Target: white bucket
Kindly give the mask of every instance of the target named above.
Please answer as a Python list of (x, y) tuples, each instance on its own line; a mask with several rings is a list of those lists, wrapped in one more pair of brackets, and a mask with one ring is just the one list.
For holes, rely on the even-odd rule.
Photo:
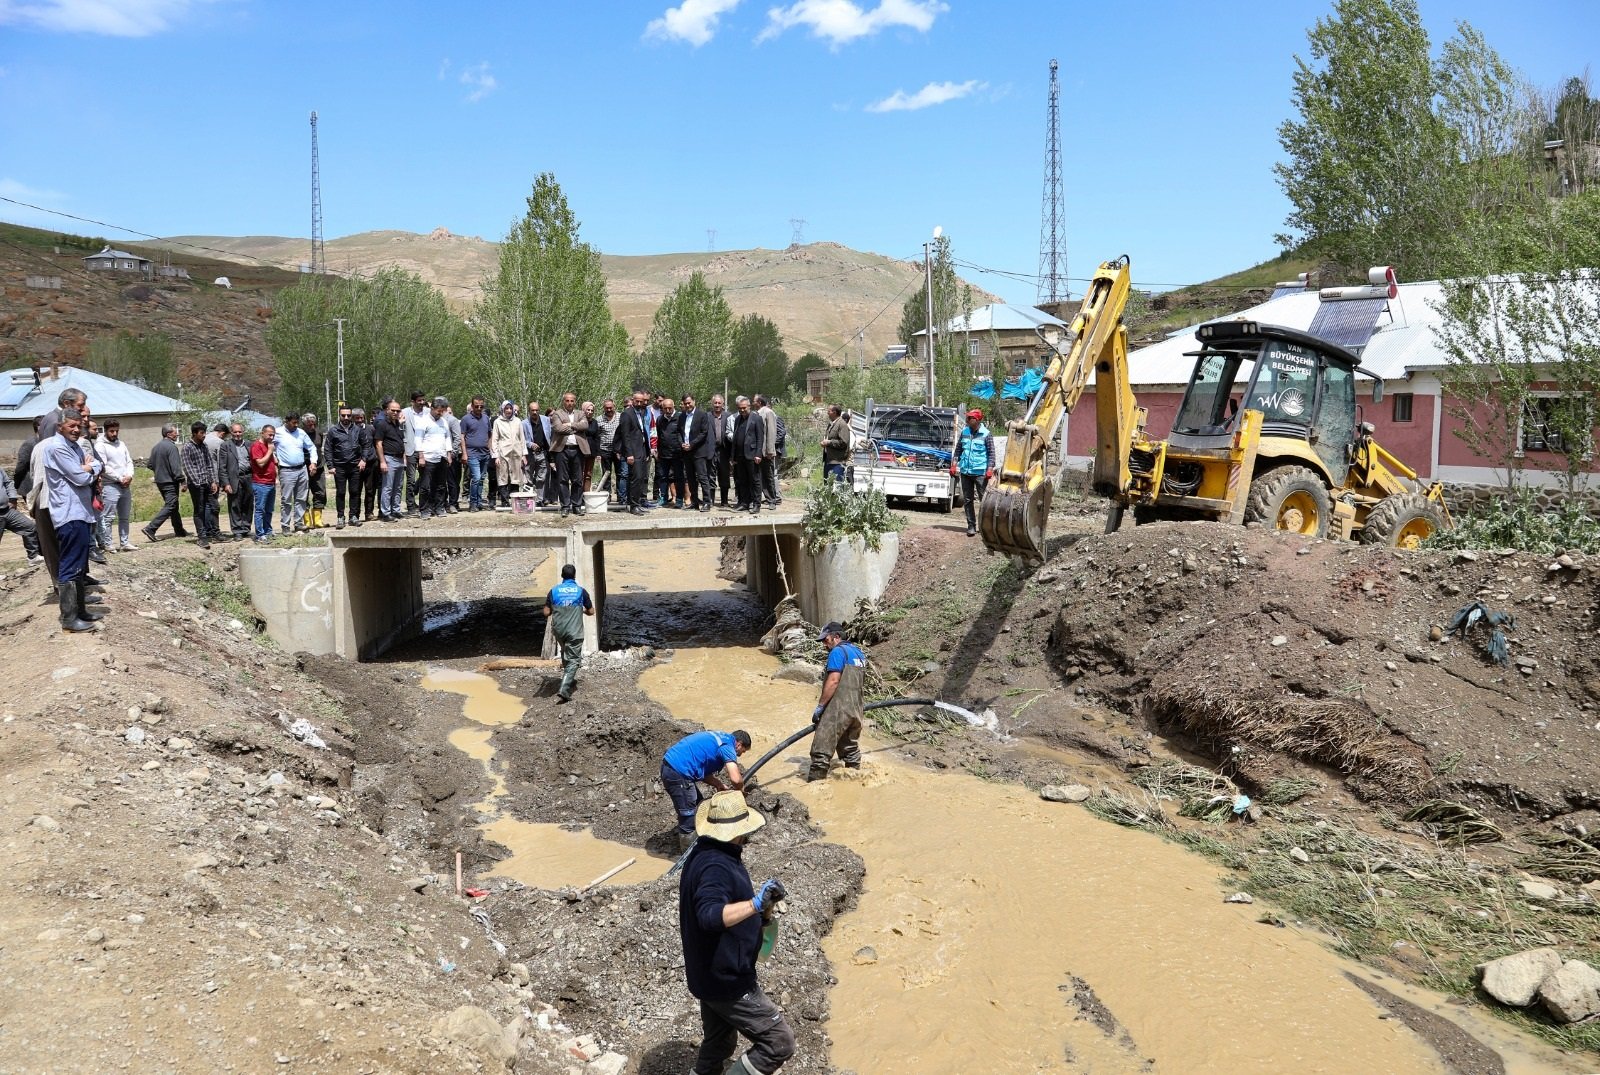
[(582, 494), (585, 510), (589, 513), (605, 513), (608, 509), (609, 493), (605, 491), (587, 491)]

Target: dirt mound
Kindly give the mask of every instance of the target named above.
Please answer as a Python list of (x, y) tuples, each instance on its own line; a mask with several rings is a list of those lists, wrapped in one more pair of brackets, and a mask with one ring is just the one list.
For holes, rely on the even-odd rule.
[[(1156, 524), (1083, 539), (1037, 577), (1052, 583), (1062, 602), (1049, 639), (1050, 655), (1067, 681), (1153, 719), (1160, 729), (1184, 735), (1249, 786), (1262, 787), (1278, 774), (1281, 755), (1332, 767), (1361, 796), (1407, 803), (1427, 792), (1548, 817), (1595, 805), (1600, 773), (1600, 729), (1594, 712), (1600, 680), (1600, 647), (1595, 647), (1598, 565), (1560, 568), (1547, 557), (1518, 553), (1402, 552), (1216, 524)], [(1435, 640), (1459, 608), (1474, 600), (1516, 617), (1508, 633), (1511, 661), (1503, 667), (1487, 657), (1482, 625), (1462, 637)]]

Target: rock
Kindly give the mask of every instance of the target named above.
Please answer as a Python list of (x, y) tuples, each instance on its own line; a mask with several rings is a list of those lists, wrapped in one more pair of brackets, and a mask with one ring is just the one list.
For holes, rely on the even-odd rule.
[(561, 1043), (561, 1047), (568, 1055), (586, 1063), (596, 1058), (604, 1052), (600, 1047), (593, 1035), (584, 1034), (566, 1039)]
[(1398, 665), (1393, 661), (1386, 661), (1384, 665), (1385, 669), (1390, 672), (1394, 672), (1398, 670)]
[(1555, 567), (1563, 569), (1573, 569), (1577, 566), (1576, 562), (1572, 556), (1568, 554), (1563, 554), (1556, 559)]
[(1069, 785), (1047, 785), (1042, 787), (1039, 793), (1042, 800), (1054, 802), (1084, 802), (1093, 794), (1088, 787), (1078, 784)]
[(852, 962), (856, 965), (860, 966), (877, 964), (878, 959), (878, 955), (875, 949), (870, 946), (864, 946), (856, 951), (852, 957)]
[(437, 880), (436, 875), (430, 874), (417, 876), (409, 879), (404, 882), (406, 887), (416, 892), (420, 893), (431, 884)]
[(773, 680), (780, 681), (788, 681), (811, 685), (815, 685), (821, 683), (822, 667), (813, 663), (802, 661), (794, 661), (783, 665), (771, 675)]
[(1479, 559), (1477, 553), (1469, 550), (1461, 550), (1456, 553), (1455, 559), (1457, 563), (1474, 562)]
[(36, 935), (35, 941), (48, 943), (59, 941), (64, 939), (68, 936), (68, 932), (65, 928), (56, 927), (47, 929)]
[(1275, 635), (1271, 640), (1271, 645), (1275, 647), (1280, 647), (1288, 644), (1289, 639), (1284, 635)]
[(52, 816), (40, 814), (33, 817), (31, 821), (31, 825), (46, 832), (54, 832), (60, 829), (59, 823)]
[(125, 741), (131, 745), (140, 745), (144, 743), (146, 739), (146, 732), (142, 727), (136, 726), (131, 726), (125, 731), (124, 735)]
[(166, 741), (165, 745), (167, 749), (175, 751), (183, 751), (191, 749), (194, 745), (192, 741), (183, 737), (173, 736)]
[(509, 1067), (515, 1058), (521, 1034), (520, 1020), (503, 1029), (485, 1009), (470, 1005), (462, 1005), (435, 1020), (432, 1027), (434, 1034), (478, 1052), (481, 1056)]
[(69, 666), (55, 669), (51, 675), (53, 681), (59, 682), (77, 674), (78, 668)]
[(1433, 625), (1429, 631), (1429, 637), (1431, 641), (1437, 642), (1442, 640), (1444, 635), (1443, 628), (1437, 625)]
[(1518, 667), (1531, 670), (1537, 668), (1538, 664), (1537, 660), (1533, 658), (1525, 656), (1519, 656), (1514, 659), (1514, 662)]
[(135, 926), (140, 926), (144, 924), (146, 920), (143, 914), (133, 913), (126, 916), (125, 921), (128, 925)]
[(939, 672), (941, 667), (936, 661), (929, 660), (921, 663), (918, 670), (926, 674), (934, 674)]
[(1523, 895), (1532, 900), (1547, 901), (1556, 899), (1559, 895), (1559, 890), (1554, 886), (1544, 882), (1528, 880), (1521, 880), (1519, 886)]
[(1478, 965), (1483, 990), (1500, 1003), (1515, 1007), (1524, 1007), (1531, 1004), (1544, 981), (1562, 967), (1562, 960), (1556, 949), (1547, 947), (1533, 949), (1507, 956)]
[(525, 963), (510, 963), (507, 968), (512, 981), (519, 986), (527, 986), (531, 980), (530, 970)]
[(191, 870), (203, 870), (214, 869), (220, 866), (220, 860), (213, 854), (202, 852), (191, 857), (187, 863), (187, 868)]
[(329, 797), (320, 795), (314, 795), (306, 797), (306, 801), (313, 809), (320, 810), (334, 810), (338, 806), (337, 801)]
[(1289, 856), (1295, 861), (1303, 864), (1310, 862), (1310, 855), (1305, 851), (1298, 847), (1292, 847), (1289, 852)]
[(1250, 894), (1243, 892), (1237, 892), (1225, 898), (1225, 903), (1236, 904), (1253, 904), (1254, 900)]
[(1569, 960), (1543, 982), (1538, 991), (1538, 997), (1547, 1011), (1557, 1020), (1564, 1023), (1574, 1023), (1600, 1013), (1600, 971), (1579, 960)]
[(106, 933), (103, 929), (96, 927), (89, 930), (82, 936), (82, 943), (91, 946), (98, 946), (103, 945), (106, 941), (107, 937)]
[(628, 1061), (626, 1056), (613, 1052), (608, 1051), (589, 1063), (584, 1070), (586, 1075), (621, 1075), (627, 1066)]

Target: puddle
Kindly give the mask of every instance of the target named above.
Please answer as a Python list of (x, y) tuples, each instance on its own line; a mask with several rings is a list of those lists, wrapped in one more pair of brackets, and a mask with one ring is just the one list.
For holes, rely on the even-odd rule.
[[(1217, 867), (1153, 835), (1106, 824), (1077, 807), (1043, 802), (1026, 789), (912, 766), (866, 736), (864, 770), (808, 785), (798, 778), (806, 755), (796, 746), (760, 770), (759, 783), (797, 795), (831, 839), (852, 847), (867, 863), (866, 892), (823, 943), (839, 980), (830, 997), (834, 1065), (888, 1075), (939, 1070), (1253, 1075), (1257, 1073), (1430, 1073), (1447, 1071), (1432, 1049), (1343, 976), (1350, 964), (1307, 935), (1258, 924), (1261, 908), (1225, 904)], [(807, 723), (817, 689), (769, 679), (778, 662), (755, 649), (688, 649), (640, 676), (641, 689), (676, 715), (719, 729), (747, 728), (757, 753)], [(1509, 1071), (1522, 1074), (1583, 1071), (1549, 1047), (1506, 1031), (1485, 1032), (1489, 1018), (1467, 1019), (1441, 995), (1394, 983), (1390, 988), (1450, 1018), (1505, 1055)], [(857, 963), (853, 955), (870, 945), (877, 961)]]
[(569, 829), (555, 824), (527, 822), (501, 815), (500, 805), (507, 793), (504, 777), (495, 767), (492, 740), (496, 728), (517, 724), (527, 707), (522, 699), (501, 690), (494, 679), (482, 674), (451, 669), (436, 669), (422, 679), (423, 689), (457, 694), (464, 697), (463, 715), (474, 724), (454, 730), (448, 737), (449, 744), (482, 764), (491, 785), (489, 793), (472, 808), (486, 819), (480, 828), (487, 837), (511, 851), (487, 876), (509, 878), (540, 889), (582, 888), (631, 858), (636, 862), (606, 881), (607, 885), (631, 885), (654, 879), (662, 874), (672, 863), (647, 856), (642, 850), (599, 838), (587, 829)]

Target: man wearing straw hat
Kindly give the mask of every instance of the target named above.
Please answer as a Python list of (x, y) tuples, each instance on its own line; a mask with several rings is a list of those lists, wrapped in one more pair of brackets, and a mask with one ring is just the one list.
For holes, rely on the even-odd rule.
[(750, 835), (765, 825), (765, 818), (747, 804), (740, 790), (723, 790), (701, 803), (696, 810), (695, 829), (699, 837), (688, 857), (680, 881), (680, 925), (688, 989), (700, 1002), (704, 1035), (693, 1072), (697, 1075), (720, 1075), (736, 1049), (740, 1032), (751, 1041), (751, 1048), (727, 1070), (727, 1075), (773, 1075), (795, 1052), (794, 1034), (783, 1014), (758, 986), (755, 963), (762, 943), (763, 924), (786, 894), (781, 882), (772, 878), (756, 890), (742, 861), (743, 848)]

